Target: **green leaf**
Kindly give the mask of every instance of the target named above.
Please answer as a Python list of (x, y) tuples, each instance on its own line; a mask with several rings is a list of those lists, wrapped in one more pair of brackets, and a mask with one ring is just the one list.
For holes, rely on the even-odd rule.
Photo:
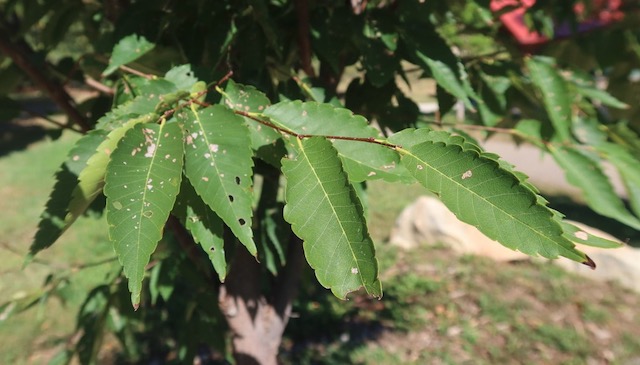
[(68, 225), (72, 224), (89, 206), (100, 193), (104, 185), (105, 172), (110, 158), (110, 154), (115, 150), (118, 143), (128, 130), (138, 124), (151, 121), (157, 118), (157, 115), (149, 114), (142, 117), (129, 120), (120, 127), (110, 132), (97, 148), (96, 152), (86, 161), (86, 166), (78, 176), (78, 183), (72, 192), (68, 207), (68, 213), (65, 219)]
[(245, 245), (251, 254), (255, 255), (257, 251), (252, 235), (252, 168), (253, 164), (249, 133), (241, 118), (222, 105), (214, 105), (198, 111), (188, 110), (181, 111), (177, 116), (184, 125), (185, 133), (185, 173), (195, 190), (205, 203), (224, 221), (241, 243)]
[(575, 85), (575, 90), (578, 94), (591, 99), (600, 101), (603, 104), (614, 108), (625, 109), (629, 108), (629, 105), (621, 101), (613, 96), (605, 90), (598, 89), (594, 84), (590, 77), (585, 73), (574, 70), (570, 74), (569, 80)]
[(202, 200), (188, 181), (183, 180), (182, 185), (178, 199), (174, 208), (174, 213), (185, 227), (192, 235), (195, 242), (199, 244), (208, 256), (221, 282), (223, 282), (227, 273), (227, 267), (225, 255), (223, 233), (223, 222)]
[(602, 215), (615, 219), (636, 229), (640, 229), (640, 221), (626, 210), (622, 201), (616, 194), (609, 180), (595, 161), (586, 156), (576, 149), (565, 147), (556, 148), (549, 146), (549, 150), (557, 163), (565, 172), (567, 180), (582, 191), (585, 198), (590, 207), (596, 212)]
[(614, 125), (608, 126), (607, 130), (608, 134), (612, 141), (627, 148), (631, 150), (631, 152), (636, 158), (640, 158), (640, 136), (630, 127), (626, 121), (621, 121)]
[(69, 227), (74, 222), (77, 215), (67, 219), (68, 208), (74, 188), (78, 185), (78, 177), (87, 164), (88, 159), (95, 154), (97, 147), (104, 139), (108, 132), (101, 130), (94, 130), (79, 139), (69, 153), (67, 159), (56, 173), (56, 182), (45, 207), (44, 211), (41, 215), (41, 219), (27, 258), (26, 262), (30, 261), (38, 252), (51, 246)]
[[(443, 62), (438, 60), (434, 60), (426, 56), (419, 51), (415, 53), (429, 68), (438, 85), (458, 99), (464, 102), (465, 106), (470, 110), (475, 110), (464, 87), (453, 71)], [(462, 65), (458, 63), (458, 67), (462, 68)]]
[(259, 255), (259, 260), (264, 263), (265, 267), (275, 276), (277, 276), (279, 268), (283, 267), (286, 263), (286, 255), (284, 250), (287, 246), (287, 242), (289, 242), (291, 235), (290, 225), (284, 220), (283, 215), (284, 204), (279, 203), (274, 207), (265, 209), (264, 216), (260, 219), (259, 236), (260, 237), (258, 249)]
[[(276, 124), (299, 134), (369, 138), (382, 138), (378, 130), (368, 125), (365, 118), (355, 115), (349, 110), (315, 102), (306, 102), (295, 101), (291, 102), (283, 102), (270, 106), (263, 114), (268, 117)], [(381, 178), (388, 181), (408, 181), (406, 171), (398, 167), (399, 157), (388, 147), (369, 142), (345, 140), (332, 140), (333, 144), (338, 151), (350, 180), (354, 182)]]
[(153, 78), (151, 79), (143, 77), (133, 76), (128, 76), (126, 80), (131, 92), (134, 97), (145, 96), (149, 97), (151, 99), (158, 100), (163, 95), (181, 90), (171, 81), (163, 78)]
[(366, 76), (374, 87), (381, 87), (393, 80), (399, 67), (399, 62), (391, 51), (385, 45), (381, 39), (369, 38), (355, 38), (356, 44), (362, 55), (362, 63), (366, 70)]
[(620, 145), (609, 143), (605, 143), (595, 146), (597, 150), (605, 155), (606, 159), (614, 165), (621, 176), (627, 190), (629, 202), (632, 209), (636, 216), (640, 216), (640, 169), (637, 168), (640, 166), (640, 161), (635, 157), (626, 149)]
[(149, 291), (152, 305), (156, 305), (158, 298), (162, 298), (165, 302), (169, 302), (176, 287), (176, 281), (180, 274), (180, 269), (178, 263), (169, 259), (160, 261), (151, 269), (149, 281)]
[(147, 40), (145, 37), (133, 34), (121, 39), (115, 46), (112, 53), (109, 64), (103, 73), (104, 76), (108, 76), (117, 70), (121, 66), (134, 61), (153, 49), (155, 45)]
[(486, 74), (481, 72), (477, 81), (481, 84), (478, 87), (478, 96), (476, 100), (479, 101), (478, 108), (480, 114), (484, 125), (490, 126), (494, 126), (504, 119), (507, 114), (506, 109), (507, 103), (506, 98), (507, 90), (511, 87), (511, 83), (507, 77), (497, 77), (493, 75)]
[(98, 120), (96, 128), (101, 129), (112, 130), (121, 126), (130, 119), (145, 115), (154, 112), (163, 99), (164, 95), (176, 92), (177, 90), (174, 84), (163, 79), (148, 80), (143, 78), (140, 78), (136, 85), (131, 87), (130, 92), (136, 94), (133, 98), (114, 108)]
[(543, 101), (551, 122), (557, 134), (563, 141), (570, 140), (571, 136), (570, 132), (572, 116), (571, 109), (572, 101), (572, 97), (566, 83), (556, 69), (556, 65), (552, 59), (545, 57), (538, 56), (526, 59), (526, 65), (529, 70), (532, 82), (538, 88), (542, 95)]
[[(280, 166), (280, 161), (286, 152), (282, 144), (277, 142), (281, 139), (280, 133), (273, 129), (265, 126), (247, 117), (243, 117), (245, 123), (249, 129), (251, 138), (251, 145), (257, 156), (272, 165), (278, 167)], [(253, 87), (235, 83), (233, 80), (229, 80), (224, 91), (224, 102), (229, 108), (246, 112), (262, 113), (271, 103), (267, 96)]]
[(594, 247), (603, 248), (619, 248), (623, 246), (622, 243), (610, 240), (590, 234), (584, 231), (578, 227), (567, 222), (562, 222), (561, 224), (564, 232), (563, 236), (573, 242)]
[(138, 124), (123, 137), (116, 150), (112, 152), (106, 175), (104, 191), (107, 198), (107, 219), (110, 237), (123, 268), (125, 276), (129, 279), (129, 288), (134, 309), (138, 307), (146, 265), (149, 263), (150, 257), (162, 235), (164, 225), (174, 204), (179, 188), (182, 176), (183, 154), (182, 133), (177, 123), (168, 122), (160, 125), (153, 123)]
[(577, 140), (586, 145), (596, 146), (601, 144), (607, 140), (607, 134), (601, 127), (600, 123), (597, 119), (584, 116), (576, 116), (572, 127), (573, 133)]
[(109, 299), (111, 296), (109, 285), (102, 285), (95, 288), (88, 294), (77, 315), (77, 329), (79, 334), (81, 334), (75, 349), (77, 353), (80, 364), (93, 364), (97, 362), (98, 351), (101, 347), (104, 336), (105, 327), (107, 323), (108, 312), (111, 306), (111, 302)]
[(585, 255), (576, 249), (573, 243), (562, 236), (563, 232), (558, 220), (553, 211), (544, 206), (536, 194), (514, 174), (502, 167), (499, 162), (478, 152), (474, 146), (461, 143), (459, 139), (445, 139), (441, 133), (427, 133), (421, 130), (407, 130), (391, 137), (390, 141), (403, 146), (397, 150), (402, 156), (402, 162), (418, 181), (429, 190), (438, 195), (443, 202), (460, 220), (475, 226), (486, 235), (507, 247), (531, 255), (540, 255), (547, 258), (555, 258), (560, 255), (579, 262), (589, 262)]
[(342, 168), (337, 152), (330, 142), (319, 136), (308, 139), (292, 141), (292, 149), (298, 154), (294, 158), (282, 160), (283, 173), (287, 180), (285, 194), (286, 204), (284, 212), (285, 220), (291, 223), (294, 233), (304, 241), (304, 251), (310, 265), (314, 270), (321, 285), (332, 290), (337, 297), (344, 299), (347, 294), (363, 286), (368, 293), (377, 297), (382, 297), (381, 283), (378, 278), (378, 269), (374, 246), (367, 229), (362, 207)]
[(189, 90), (198, 80), (194, 75), (194, 73), (191, 68), (191, 65), (187, 64), (174, 67), (165, 74), (165, 80), (171, 82), (175, 85), (177, 89), (182, 90)]

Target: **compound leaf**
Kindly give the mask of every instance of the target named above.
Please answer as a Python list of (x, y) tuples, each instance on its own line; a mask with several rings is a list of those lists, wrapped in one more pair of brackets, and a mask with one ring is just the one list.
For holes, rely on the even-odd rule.
[(223, 105), (214, 105), (198, 111), (186, 110), (179, 113), (178, 118), (184, 124), (185, 134), (185, 173), (197, 193), (208, 206), (220, 217), (252, 255), (256, 255), (257, 249), (252, 237), (252, 168), (253, 164), (249, 133), (241, 118)]
[(151, 123), (139, 124), (127, 132), (112, 154), (107, 170), (104, 191), (107, 198), (107, 218), (110, 238), (128, 279), (132, 302), (136, 309), (140, 301), (140, 295), (146, 266), (162, 235), (164, 225), (174, 205), (179, 189), (182, 176), (183, 156), (182, 131), (176, 122), (159, 124)]
[(319, 136), (308, 139), (295, 139), (292, 148), (297, 155), (291, 159), (284, 159), (282, 171), (287, 180), (285, 195), (286, 202), (284, 217), (292, 226), (294, 233), (303, 239), (305, 254), (321, 285), (331, 289), (338, 298), (345, 298), (347, 294), (363, 286), (368, 293), (377, 297), (382, 295), (381, 285), (378, 276), (378, 269), (373, 242), (368, 233), (361, 203), (357, 197), (344, 172), (336, 150), (329, 141)]
[[(374, 128), (368, 125), (365, 118), (354, 114), (349, 110), (332, 106), (328, 104), (321, 104), (314, 102), (287, 101), (270, 106), (263, 114), (268, 117), (276, 124), (299, 134), (330, 136), (339, 136), (365, 138), (381, 138), (379, 132)], [(387, 147), (378, 144), (346, 140), (332, 140), (334, 145), (343, 161), (344, 168), (348, 174), (350, 181), (359, 182), (370, 179), (382, 178), (388, 181), (406, 180), (406, 171), (398, 168), (399, 160), (397, 154)]]
[[(529, 186), (520, 181), (520, 178), (500, 165), (498, 161), (488, 155), (481, 154), (476, 148), (457, 141), (457, 137), (448, 140), (442, 137), (442, 132), (429, 133), (409, 130), (392, 136), (389, 140), (402, 146), (399, 150), (403, 163), (420, 184), (439, 196), (445, 205), (461, 220), (475, 226), (486, 235), (507, 247), (531, 255), (540, 255), (547, 258), (555, 258), (560, 255), (579, 262), (590, 264), (590, 260), (581, 252), (577, 250), (572, 242), (565, 238), (557, 216), (543, 204), (545, 199), (540, 199)], [(414, 138), (417, 134), (422, 138)]]

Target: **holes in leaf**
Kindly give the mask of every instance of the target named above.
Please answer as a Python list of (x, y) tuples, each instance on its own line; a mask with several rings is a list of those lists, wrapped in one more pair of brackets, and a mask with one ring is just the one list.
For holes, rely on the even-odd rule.
[(240, 177), (236, 176), (235, 179), (236, 184), (239, 185), (240, 185), (241, 182)]
[(215, 247), (211, 246), (213, 247), (211, 247), (208, 249), (212, 252), (215, 252)]
[(230, 202), (234, 202), (234, 196), (233, 195), (229, 195), (228, 197)]
[(246, 223), (247, 222), (243, 219), (241, 217), (238, 221), (241, 226), (244, 226)]

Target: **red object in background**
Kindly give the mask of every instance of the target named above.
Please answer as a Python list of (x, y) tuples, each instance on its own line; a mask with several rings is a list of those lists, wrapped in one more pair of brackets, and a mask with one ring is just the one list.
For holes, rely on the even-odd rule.
[[(506, 7), (513, 8), (513, 10), (507, 11), (500, 16), (500, 21), (505, 27), (514, 37), (521, 47), (525, 50), (533, 50), (537, 47), (552, 40), (535, 31), (529, 30), (525, 23), (523, 18), (526, 10), (535, 4), (536, 0), (491, 0), (490, 6), (492, 11), (497, 12)], [(584, 19), (578, 26), (577, 32), (582, 32), (601, 27), (613, 22), (619, 21), (624, 17), (624, 13), (620, 9), (622, 4), (622, 0), (593, 0), (593, 7), (595, 10), (590, 14), (584, 14), (586, 9), (584, 3), (579, 3), (574, 6), (574, 12)], [(556, 24), (554, 32), (554, 39), (568, 37), (573, 33), (569, 24)]]

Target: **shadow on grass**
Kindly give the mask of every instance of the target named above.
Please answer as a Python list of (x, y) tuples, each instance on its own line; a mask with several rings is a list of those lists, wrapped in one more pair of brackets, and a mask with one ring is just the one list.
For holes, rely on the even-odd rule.
[(49, 137), (55, 137), (59, 132), (50, 130), (38, 125), (30, 123), (26, 123), (21, 120), (16, 120), (9, 122), (4, 122), (0, 123), (0, 158), (14, 152), (24, 150), (30, 145), (43, 139)]
[(24, 150), (34, 143), (48, 137), (55, 139), (61, 135), (61, 129), (50, 129), (46, 128), (29, 115), (48, 115), (57, 111), (55, 106), (48, 98), (31, 98), (23, 100), (19, 103), (23, 113), (23, 117), (16, 118), (10, 121), (0, 120), (0, 158), (14, 152)]

